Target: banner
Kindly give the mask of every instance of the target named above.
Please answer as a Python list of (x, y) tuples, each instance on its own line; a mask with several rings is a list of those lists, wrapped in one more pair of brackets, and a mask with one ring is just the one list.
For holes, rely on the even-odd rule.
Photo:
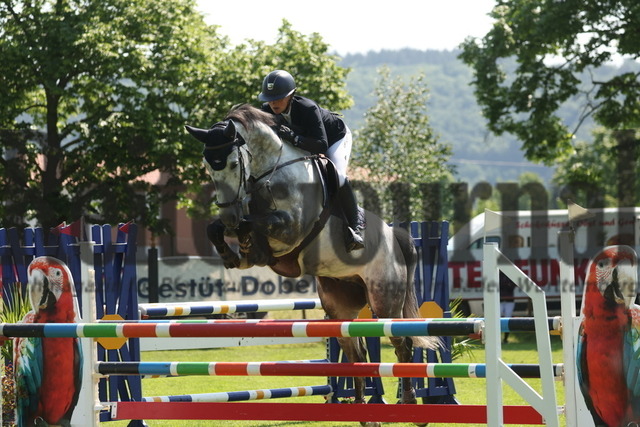
[[(267, 267), (254, 267), (242, 270), (234, 269), (225, 269), (220, 259), (212, 257), (165, 257), (158, 260), (159, 302), (183, 302), (236, 300), (298, 298), (317, 298), (317, 285), (314, 276), (307, 275), (297, 278), (288, 278), (280, 276)], [(138, 275), (138, 298), (140, 303), (148, 302), (149, 292), (148, 267), (146, 263), (139, 263), (137, 267)]]

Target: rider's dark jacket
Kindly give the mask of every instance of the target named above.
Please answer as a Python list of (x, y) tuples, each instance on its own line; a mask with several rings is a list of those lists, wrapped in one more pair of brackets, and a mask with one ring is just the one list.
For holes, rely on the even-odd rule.
[[(295, 94), (291, 99), (290, 114), (291, 123), (290, 124), (282, 114), (277, 115), (280, 124), (287, 126), (297, 134), (300, 138), (299, 147), (313, 154), (326, 153), (327, 149), (336, 142), (342, 139), (346, 133), (346, 127), (344, 121), (335, 113), (320, 107), (312, 100)], [(262, 105), (262, 110), (274, 114), (267, 102)]]

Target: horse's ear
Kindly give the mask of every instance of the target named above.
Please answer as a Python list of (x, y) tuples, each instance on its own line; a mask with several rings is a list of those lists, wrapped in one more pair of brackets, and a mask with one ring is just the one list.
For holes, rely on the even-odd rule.
[(209, 130), (192, 127), (188, 125), (185, 125), (185, 129), (195, 138), (203, 143), (207, 143), (208, 139)]
[(224, 128), (223, 135), (226, 137), (230, 139), (235, 139), (236, 137), (236, 132), (237, 132), (234, 124), (232, 120), (228, 120), (227, 123), (226, 127)]

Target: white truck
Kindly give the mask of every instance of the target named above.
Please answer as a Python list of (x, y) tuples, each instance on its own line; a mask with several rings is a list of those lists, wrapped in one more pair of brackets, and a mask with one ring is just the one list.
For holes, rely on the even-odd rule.
[[(600, 248), (613, 244), (626, 244), (638, 250), (640, 243), (639, 220), (640, 208), (626, 208), (588, 209), (592, 216), (569, 223), (567, 210), (497, 212), (502, 216), (501, 226), (487, 231), (486, 242), (497, 242), (502, 252), (538, 285), (543, 289), (548, 297), (550, 312), (559, 307), (560, 283), (559, 277), (558, 232), (573, 226), (575, 233), (574, 260), (577, 302), (579, 307), (588, 262)], [(483, 315), (482, 298), (482, 248), (485, 236), (485, 213), (473, 218), (449, 239), (448, 248), (450, 297), (463, 299), (462, 309), (465, 314)], [(515, 289), (516, 314), (527, 314), (528, 300), (522, 291)]]

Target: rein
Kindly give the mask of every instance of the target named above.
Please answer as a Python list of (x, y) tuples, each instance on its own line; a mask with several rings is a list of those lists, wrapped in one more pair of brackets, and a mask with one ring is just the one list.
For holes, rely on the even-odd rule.
[[(290, 252), (284, 256), (289, 257), (297, 258), (300, 253), (318, 236), (328, 221), (330, 216), (333, 202), (335, 198), (335, 193), (331, 194), (325, 194), (325, 199), (319, 214), (311, 229), (300, 243)], [(264, 173), (254, 180), (257, 181), (269, 175), (269, 180), (263, 185), (269, 188), (270, 179), (276, 171), (292, 164), (303, 161), (311, 160), (320, 179), (322, 182), (322, 175), (321, 168), (319, 164), (324, 155), (317, 154), (315, 155), (305, 156), (288, 161), (282, 164), (276, 164), (271, 170)], [(326, 185), (326, 183), (320, 185)]]
[[(236, 195), (234, 199), (228, 202), (215, 202), (216, 206), (223, 208), (229, 207), (233, 205), (240, 204), (240, 193), (243, 188), (247, 197), (265, 187), (271, 197), (272, 204), (276, 210), (277, 206), (271, 190), (271, 179), (276, 172), (286, 167), (299, 162), (312, 161), (320, 177), (323, 177), (318, 163), (323, 156), (318, 154), (299, 157), (280, 164), (284, 149), (284, 144), (281, 144), (275, 166), (274, 166), (257, 177), (250, 177), (252, 184), (252, 188), (248, 189), (245, 175), (247, 168), (244, 157), (240, 151), (240, 146), (247, 144), (242, 137), (236, 137), (232, 141), (213, 147), (205, 147), (205, 150), (219, 150), (233, 145), (239, 151), (240, 175)], [(331, 202), (334, 197), (326, 198), (319, 216), (312, 226), (310, 231), (303, 240), (291, 253), (298, 254), (321, 232), (329, 218), (331, 210)], [(246, 149), (251, 161), (252, 156), (251, 149)]]
[(252, 181), (256, 184), (260, 182), (263, 178), (268, 177), (262, 184), (247, 191), (247, 194), (255, 193), (263, 188), (266, 188), (270, 195), (273, 206), (277, 209), (277, 205), (271, 191), (271, 179), (276, 171), (285, 167), (302, 161), (315, 160), (319, 158), (319, 155), (305, 156), (290, 160), (284, 163), (279, 164), (284, 148), (284, 144), (282, 144), (279, 151), (278, 158), (274, 167), (266, 171), (256, 178), (252, 177)]
[(258, 177), (253, 179), (256, 182), (260, 181), (263, 178), (269, 175), (271, 179), (271, 177), (277, 170), (290, 165), (301, 161), (312, 160), (319, 158), (319, 155), (313, 155), (309, 156), (304, 156), (299, 158), (293, 159), (282, 164), (277, 164), (270, 170), (264, 173)]

